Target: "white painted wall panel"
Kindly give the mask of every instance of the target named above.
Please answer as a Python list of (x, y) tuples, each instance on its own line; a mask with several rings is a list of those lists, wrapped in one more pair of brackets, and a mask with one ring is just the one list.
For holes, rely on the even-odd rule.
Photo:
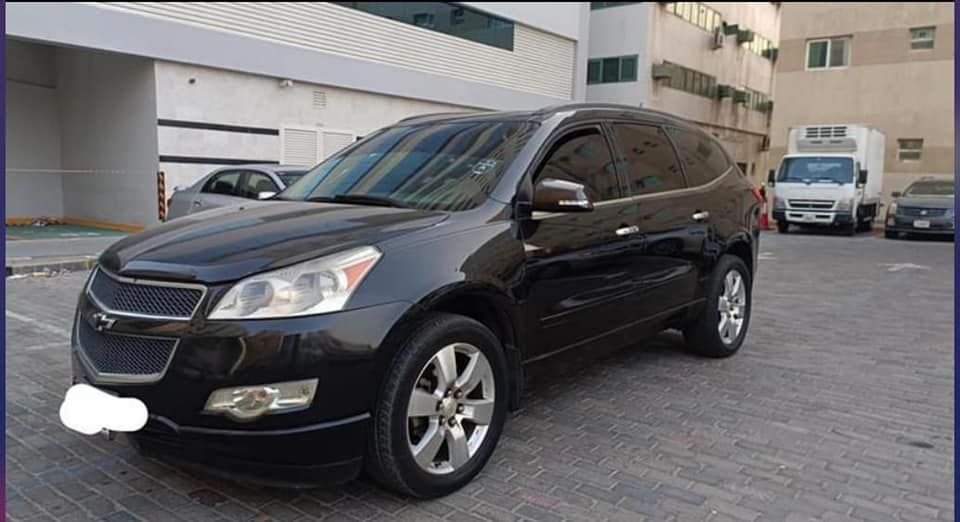
[(269, 135), (162, 126), (157, 127), (159, 151), (160, 156), (182, 156), (251, 159), (266, 161), (277, 161), (279, 157), (279, 136)]
[(573, 91), (576, 41), (520, 24), (516, 25), (514, 51), (509, 51), (328, 3), (181, 3), (121, 2), (97, 5), (227, 32), (255, 37), (313, 50), (402, 67), (526, 92), (571, 99)]
[(5, 194), (6, 216), (15, 217), (33, 217), (42, 216), (59, 217), (63, 215), (60, 168), (60, 132), (56, 89), (43, 87), (6, 80), (6, 123)]

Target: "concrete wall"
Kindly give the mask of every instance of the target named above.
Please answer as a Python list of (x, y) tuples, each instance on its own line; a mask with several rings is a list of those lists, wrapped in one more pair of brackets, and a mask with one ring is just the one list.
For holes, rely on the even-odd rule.
[[(770, 165), (775, 166), (784, 153), (788, 127), (796, 125), (818, 123), (853, 122), (876, 126), (886, 133), (884, 194), (901, 189), (921, 175), (954, 175), (955, 130), (953, 5), (949, 3), (871, 3), (792, 4), (784, 3), (782, 55), (777, 65), (777, 105), (772, 123)], [(851, 36), (850, 64), (847, 68), (809, 71), (804, 68), (807, 40), (831, 36)], [(929, 50), (911, 50), (909, 38), (910, 27), (936, 26), (935, 47)], [(897, 161), (897, 140), (902, 138), (923, 138), (924, 146), (921, 161)]]
[(30, 217), (45, 216), (58, 217), (62, 215), (62, 194), (60, 168), (60, 134), (55, 81), (56, 73), (54, 48), (9, 40), (6, 43), (6, 116), (5, 201), (7, 217)]
[(619, 7), (600, 9), (590, 11), (590, 37), (589, 54), (590, 58), (638, 55), (637, 81), (588, 85), (586, 89), (586, 97), (588, 101), (614, 102), (637, 107), (649, 104), (649, 93), (651, 85), (649, 77), (649, 51), (651, 10), (656, 8), (656, 4), (646, 3), (638, 3)]
[[(388, 96), (327, 86), (296, 82), (291, 87), (282, 87), (276, 78), (267, 77), (177, 63), (157, 62), (156, 67), (157, 99), (157, 118), (174, 120), (278, 130), (288, 125), (350, 131), (360, 137), (408, 116), (434, 112), (467, 111), (472, 108)], [(158, 128), (158, 150), (160, 156), (179, 156), (280, 161), (280, 136), (166, 126)], [(166, 174), (168, 187), (190, 184), (219, 165), (161, 162), (161, 168)]]
[(93, 175), (64, 177), (63, 186), (64, 194), (63, 211), (65, 216), (127, 224), (148, 225), (157, 222), (156, 178), (157, 158), (156, 109), (154, 67), (151, 60), (127, 56), (59, 48), (57, 57), (58, 69), (57, 81), (62, 132), (61, 162), (65, 170), (93, 170)]

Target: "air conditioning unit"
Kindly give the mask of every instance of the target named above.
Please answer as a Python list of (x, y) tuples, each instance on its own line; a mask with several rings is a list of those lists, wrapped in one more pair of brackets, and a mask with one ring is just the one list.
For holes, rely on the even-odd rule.
[(716, 97), (719, 99), (725, 98), (733, 96), (735, 90), (732, 86), (720, 84), (716, 88)]
[(749, 92), (742, 90), (734, 90), (733, 99), (734, 103), (745, 104), (749, 101)]
[(762, 56), (771, 60), (772, 61), (776, 61), (778, 56), (778, 49), (772, 47), (762, 51)]
[(737, 43), (739, 44), (744, 43), (753, 42), (755, 38), (755, 33), (748, 29), (737, 30)]
[(725, 40), (725, 36), (720, 26), (718, 26), (713, 32), (711, 42), (711, 49), (716, 50), (722, 48)]
[(652, 64), (651, 72), (652, 78), (656, 80), (660, 80), (671, 79), (673, 74), (673, 68), (670, 64), (662, 63), (658, 64), (654, 63), (656, 64)]
[(730, 36), (738, 34), (739, 28), (737, 24), (728, 24), (724, 21), (721, 26), (724, 34)]

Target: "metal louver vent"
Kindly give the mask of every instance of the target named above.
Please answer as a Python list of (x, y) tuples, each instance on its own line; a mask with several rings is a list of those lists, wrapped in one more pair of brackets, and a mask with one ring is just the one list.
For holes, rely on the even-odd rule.
[(805, 138), (832, 138), (847, 137), (847, 126), (822, 126), (820, 127), (806, 127), (805, 132)]
[(313, 129), (293, 128), (283, 128), (281, 134), (281, 162), (288, 165), (307, 166), (313, 166), (319, 162), (318, 151), (319, 132)]
[(322, 109), (326, 107), (326, 95), (324, 91), (315, 90), (313, 93), (313, 106), (318, 109)]

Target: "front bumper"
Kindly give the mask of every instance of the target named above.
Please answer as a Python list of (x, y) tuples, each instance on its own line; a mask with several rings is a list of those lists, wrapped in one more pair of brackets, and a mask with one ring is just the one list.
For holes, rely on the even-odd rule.
[[(885, 222), (885, 230), (889, 232), (899, 232), (915, 234), (948, 235), (954, 235), (955, 223), (953, 218), (941, 217), (932, 218), (905, 216), (889, 216)], [(926, 227), (917, 227), (918, 222), (925, 222), (929, 225)]]
[(854, 222), (854, 218), (851, 212), (847, 211), (831, 211), (809, 210), (780, 209), (772, 211), (774, 220), (781, 222), (787, 222), (800, 225), (844, 225)]
[[(291, 486), (324, 484), (350, 480), (360, 471), (366, 446), (369, 415), (387, 356), (384, 349), (389, 332), (409, 308), (409, 303), (398, 302), (319, 316), (243, 321), (210, 321), (196, 317), (188, 322), (118, 316), (108, 331), (112, 335), (147, 335), (175, 337), (180, 339), (166, 371), (157, 382), (129, 384), (99, 381), (88, 359), (81, 356), (76, 334), (79, 321), (93, 321), (92, 314), (103, 311), (85, 295), (80, 297), (72, 345), (74, 382), (84, 382), (123, 397), (136, 397), (146, 405), (150, 415), (148, 424), (129, 438), (144, 453), (241, 480), (265, 484)], [(216, 388), (297, 380), (318, 377), (318, 386), (312, 404), (304, 410), (265, 416), (250, 422), (236, 422), (226, 417), (201, 413), (208, 397)]]

